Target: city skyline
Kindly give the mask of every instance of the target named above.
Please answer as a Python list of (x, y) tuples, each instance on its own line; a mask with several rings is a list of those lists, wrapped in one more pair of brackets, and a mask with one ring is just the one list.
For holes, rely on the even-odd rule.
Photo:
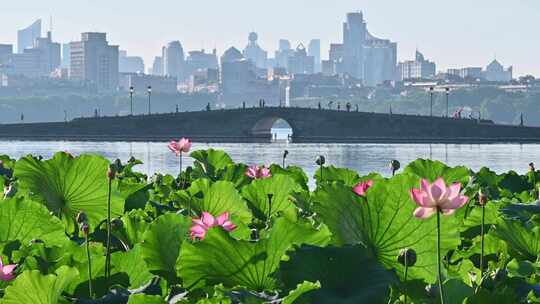
[[(77, 40), (82, 31), (107, 31), (110, 42), (133, 55), (143, 57), (147, 67), (151, 65), (154, 57), (160, 54), (162, 46), (173, 40), (180, 40), (185, 50), (217, 48), (220, 55), (232, 45), (242, 50), (246, 45), (248, 33), (253, 30), (259, 34), (259, 45), (271, 54), (278, 46), (278, 40), (282, 38), (290, 40), (293, 46), (301, 42), (307, 45), (311, 39), (320, 39), (322, 59), (327, 59), (329, 44), (342, 39), (341, 28), (344, 13), (351, 11), (362, 11), (369, 23), (367, 28), (375, 35), (387, 38), (398, 43), (398, 61), (413, 59), (416, 47), (437, 64), (437, 70), (466, 66), (485, 66), (495, 57), (506, 66), (514, 65), (516, 75), (532, 74), (536, 76), (540, 75), (540, 63), (536, 59), (540, 46), (540, 42), (526, 38), (533, 35), (535, 22), (533, 16), (540, 11), (540, 3), (524, 0), (509, 5), (499, 1), (478, 1), (465, 8), (457, 9), (466, 1), (458, 0), (452, 7), (427, 5), (428, 1), (416, 0), (406, 4), (368, 1), (356, 2), (347, 0), (331, 6), (321, 1), (312, 1), (298, 13), (299, 9), (308, 1), (289, 3), (278, 0), (267, 5), (268, 14), (261, 14), (261, 10), (246, 6), (249, 2), (242, 0), (232, 1), (237, 5), (213, 3), (216, 10), (208, 10), (209, 1), (189, 5), (190, 10), (173, 10), (180, 5), (154, 0), (155, 7), (170, 7), (174, 13), (169, 10), (159, 10), (160, 14), (143, 15), (147, 12), (141, 7), (130, 5), (125, 1), (119, 1), (105, 5), (105, 1), (82, 2), (75, 5), (65, 0), (53, 0), (46, 3), (27, 1), (23, 3), (4, 3), (0, 17), (5, 21), (0, 30), (0, 43), (16, 44), (17, 31), (29, 25), (38, 18), (42, 18), (44, 31), (49, 28), (49, 15), (53, 16), (53, 29), (55, 41), (64, 43)], [(88, 13), (79, 15), (77, 11), (85, 11)], [(155, 32), (161, 33), (157, 38)]]

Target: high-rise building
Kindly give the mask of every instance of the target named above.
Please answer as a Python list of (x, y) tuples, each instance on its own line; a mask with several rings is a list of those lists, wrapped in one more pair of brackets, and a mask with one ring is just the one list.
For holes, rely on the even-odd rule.
[(26, 48), (31, 48), (34, 46), (35, 39), (41, 37), (41, 30), (42, 32), (41, 25), (42, 27), (41, 19), (38, 19), (32, 24), (26, 28), (18, 31), (17, 36), (17, 53), (22, 54)]
[[(335, 63), (337, 73), (346, 73), (353, 77), (363, 81), (364, 85), (373, 86), (379, 84), (385, 81), (394, 79), (397, 62), (397, 44), (390, 41), (391, 40), (377, 38), (369, 33), (362, 13), (348, 13), (346, 22), (343, 23), (343, 38), (342, 51), (338, 44), (334, 44), (335, 48), (330, 50), (330, 59)], [(338, 53), (342, 53), (340, 58)]]
[(314, 72), (319, 74), (322, 70), (321, 65), (321, 44), (320, 39), (312, 39), (309, 44), (308, 47), (308, 55), (313, 57), (314, 59)]
[(288, 71), (290, 75), (299, 74), (314, 74), (314, 65), (315, 65), (313, 56), (308, 56), (307, 50), (301, 42), (297, 47), (293, 55), (288, 58)]
[(220, 57), (221, 64), (220, 79), (220, 84), (221, 92), (226, 95), (240, 95), (246, 91), (250, 81), (256, 78), (254, 70), (255, 68), (253, 63), (242, 55), (238, 49), (231, 47)]
[(13, 45), (9, 44), (0, 44), (0, 65), (5, 64), (9, 61), (10, 58), (13, 53)]
[(87, 32), (81, 34), (81, 41), (71, 42), (70, 45), (70, 79), (84, 82), (94, 87), (99, 91), (110, 91), (118, 89), (119, 79), (119, 47), (110, 45), (106, 39), (106, 33)]
[(261, 48), (258, 44), (257, 39), (258, 41), (258, 36), (256, 32), (251, 32), (248, 37), (248, 44), (243, 51), (244, 57), (251, 61), (258, 68), (263, 69), (267, 69), (267, 58), (268, 56), (266, 51)]
[(186, 79), (185, 70), (185, 59), (183, 47), (179, 41), (171, 41), (167, 46), (163, 48), (162, 54), (163, 62), (163, 76), (176, 77), (178, 82), (182, 82)]
[(408, 79), (427, 79), (435, 77), (436, 71), (436, 67), (435, 63), (425, 59), (422, 53), (417, 50), (415, 56), (415, 60), (404, 61), (399, 63), (398, 68), (398, 79), (402, 81)]
[(186, 72), (187, 76), (191, 76), (197, 71), (213, 69), (211, 70), (217, 70), (218, 68), (217, 50), (215, 48), (212, 53), (206, 53), (204, 49), (203, 49), (199, 51), (190, 51), (185, 63), (186, 63)]
[(49, 30), (46, 37), (39, 37), (35, 39), (34, 45), (34, 49), (40, 50), (39, 51), (40, 70), (39, 74), (43, 76), (48, 76), (54, 71), (61, 65), (61, 47), (60, 43), (56, 43), (52, 41), (52, 34)]
[(163, 75), (163, 57), (159, 56), (156, 56), (154, 59), (152, 67), (152, 71), (151, 74), (156, 76), (160, 76)]
[(280, 39), (279, 42), (279, 48), (275, 53), (276, 67), (285, 68), (289, 67), (288, 66), (288, 59), (294, 52), (295, 51), (291, 49), (291, 45), (289, 41), (289, 40), (284, 39)]
[(141, 57), (135, 56), (128, 56), (127, 51), (123, 50), (119, 50), (119, 72), (122, 73), (143, 73), (145, 72), (145, 68), (144, 61)]
[(64, 43), (66, 44), (62, 44), (62, 56), (61, 67), (67, 69), (71, 68), (70, 67), (70, 61), (71, 57), (70, 52), (70, 44), (68, 43)]

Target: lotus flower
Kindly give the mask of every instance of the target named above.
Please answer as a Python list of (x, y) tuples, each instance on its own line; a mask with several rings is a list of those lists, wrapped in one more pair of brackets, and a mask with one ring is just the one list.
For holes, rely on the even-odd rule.
[(251, 178), (256, 179), (262, 179), (271, 177), (271, 173), (269, 169), (264, 166), (260, 167), (255, 165), (252, 165), (246, 170), (245, 175)]
[(187, 153), (190, 151), (191, 147), (192, 144), (190, 140), (186, 138), (181, 138), (178, 142), (174, 141), (174, 140), (169, 143), (168, 148), (178, 156), (180, 156), (182, 152)]
[(419, 207), (414, 212), (414, 216), (418, 218), (425, 219), (430, 217), (440, 211), (446, 215), (454, 214), (455, 210), (466, 204), (469, 198), (466, 196), (460, 194), (461, 187), (461, 183), (456, 183), (450, 186), (446, 186), (444, 179), (440, 176), (436, 181), (431, 184), (425, 179), (421, 180), (421, 189), (412, 189), (411, 194), (412, 198)]
[(201, 218), (197, 219), (192, 219), (192, 226), (190, 229), (190, 234), (193, 239), (204, 239), (206, 234), (209, 229), (216, 226), (220, 226), (227, 231), (232, 231), (238, 227), (230, 221), (230, 213), (226, 212), (222, 214), (216, 218), (207, 212), (202, 212)]
[(0, 280), (3, 281), (9, 281), (15, 278), (15, 276), (14, 271), (17, 265), (16, 264), (12, 264), (4, 265), (3, 264), (1, 257), (0, 258)]
[(360, 196), (365, 196), (367, 191), (373, 184), (373, 180), (369, 180), (361, 182), (360, 182), (355, 186), (352, 189), (354, 193)]

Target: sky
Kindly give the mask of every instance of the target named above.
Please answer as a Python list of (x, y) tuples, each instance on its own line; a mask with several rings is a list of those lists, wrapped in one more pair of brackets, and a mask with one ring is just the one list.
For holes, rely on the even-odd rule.
[(118, 45), (131, 55), (142, 56), (147, 67), (168, 41), (179, 40), (186, 51), (204, 48), (208, 50), (215, 48), (221, 53), (232, 45), (242, 50), (246, 46), (248, 33), (255, 30), (259, 35), (259, 44), (273, 56), (280, 38), (289, 39), (294, 46), (301, 42), (307, 45), (312, 38), (321, 39), (322, 59), (328, 58), (329, 43), (342, 42), (342, 23), (347, 12), (362, 11), (372, 35), (398, 42), (398, 60), (413, 59), (416, 47), (427, 57), (437, 63), (437, 70), (469, 66), (485, 66), (495, 58), (505, 66), (513, 65), (515, 76), (530, 74), (540, 77), (540, 0), (406, 0), (198, 0), (194, 1), (172, 0), (0, 0), (0, 43), (11, 43), (16, 45), (16, 31), (31, 24), (35, 19), (42, 18), (44, 30), (49, 28), (49, 18), (53, 18), (53, 40), (60, 42), (79, 40), (81, 32), (94, 31), (107, 32), (110, 43)]

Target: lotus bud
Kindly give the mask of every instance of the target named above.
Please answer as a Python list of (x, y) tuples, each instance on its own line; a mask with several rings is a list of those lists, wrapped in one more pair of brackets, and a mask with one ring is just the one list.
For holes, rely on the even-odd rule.
[(82, 224), (82, 223), (86, 223), (88, 219), (87, 220), (87, 215), (83, 212), (82, 211), (77, 214), (76, 219), (77, 223)]
[(529, 164), (529, 171), (534, 172), (536, 171), (535, 166), (533, 162), (532, 162), (530, 163)]
[(316, 160), (316, 164), (320, 166), (323, 166), (325, 163), (325, 157), (322, 155), (320, 155)]
[(416, 252), (412, 249), (408, 248), (404, 249), (401, 249), (397, 258), (398, 262), (404, 266), (411, 267), (415, 265), (417, 258)]
[(118, 219), (113, 219), (111, 222), (111, 228), (114, 230), (118, 230), (122, 228), (123, 226), (123, 222), (122, 220), (117, 218)]
[(85, 237), (87, 237), (89, 233), (89, 225), (86, 223), (82, 223), (80, 227), (80, 229), (83, 233)]
[(288, 150), (284, 150), (283, 157), (284, 158), (286, 158), (288, 156), (289, 152)]
[(114, 179), (116, 174), (116, 171), (114, 165), (111, 164), (109, 167), (107, 175), (109, 179)]

